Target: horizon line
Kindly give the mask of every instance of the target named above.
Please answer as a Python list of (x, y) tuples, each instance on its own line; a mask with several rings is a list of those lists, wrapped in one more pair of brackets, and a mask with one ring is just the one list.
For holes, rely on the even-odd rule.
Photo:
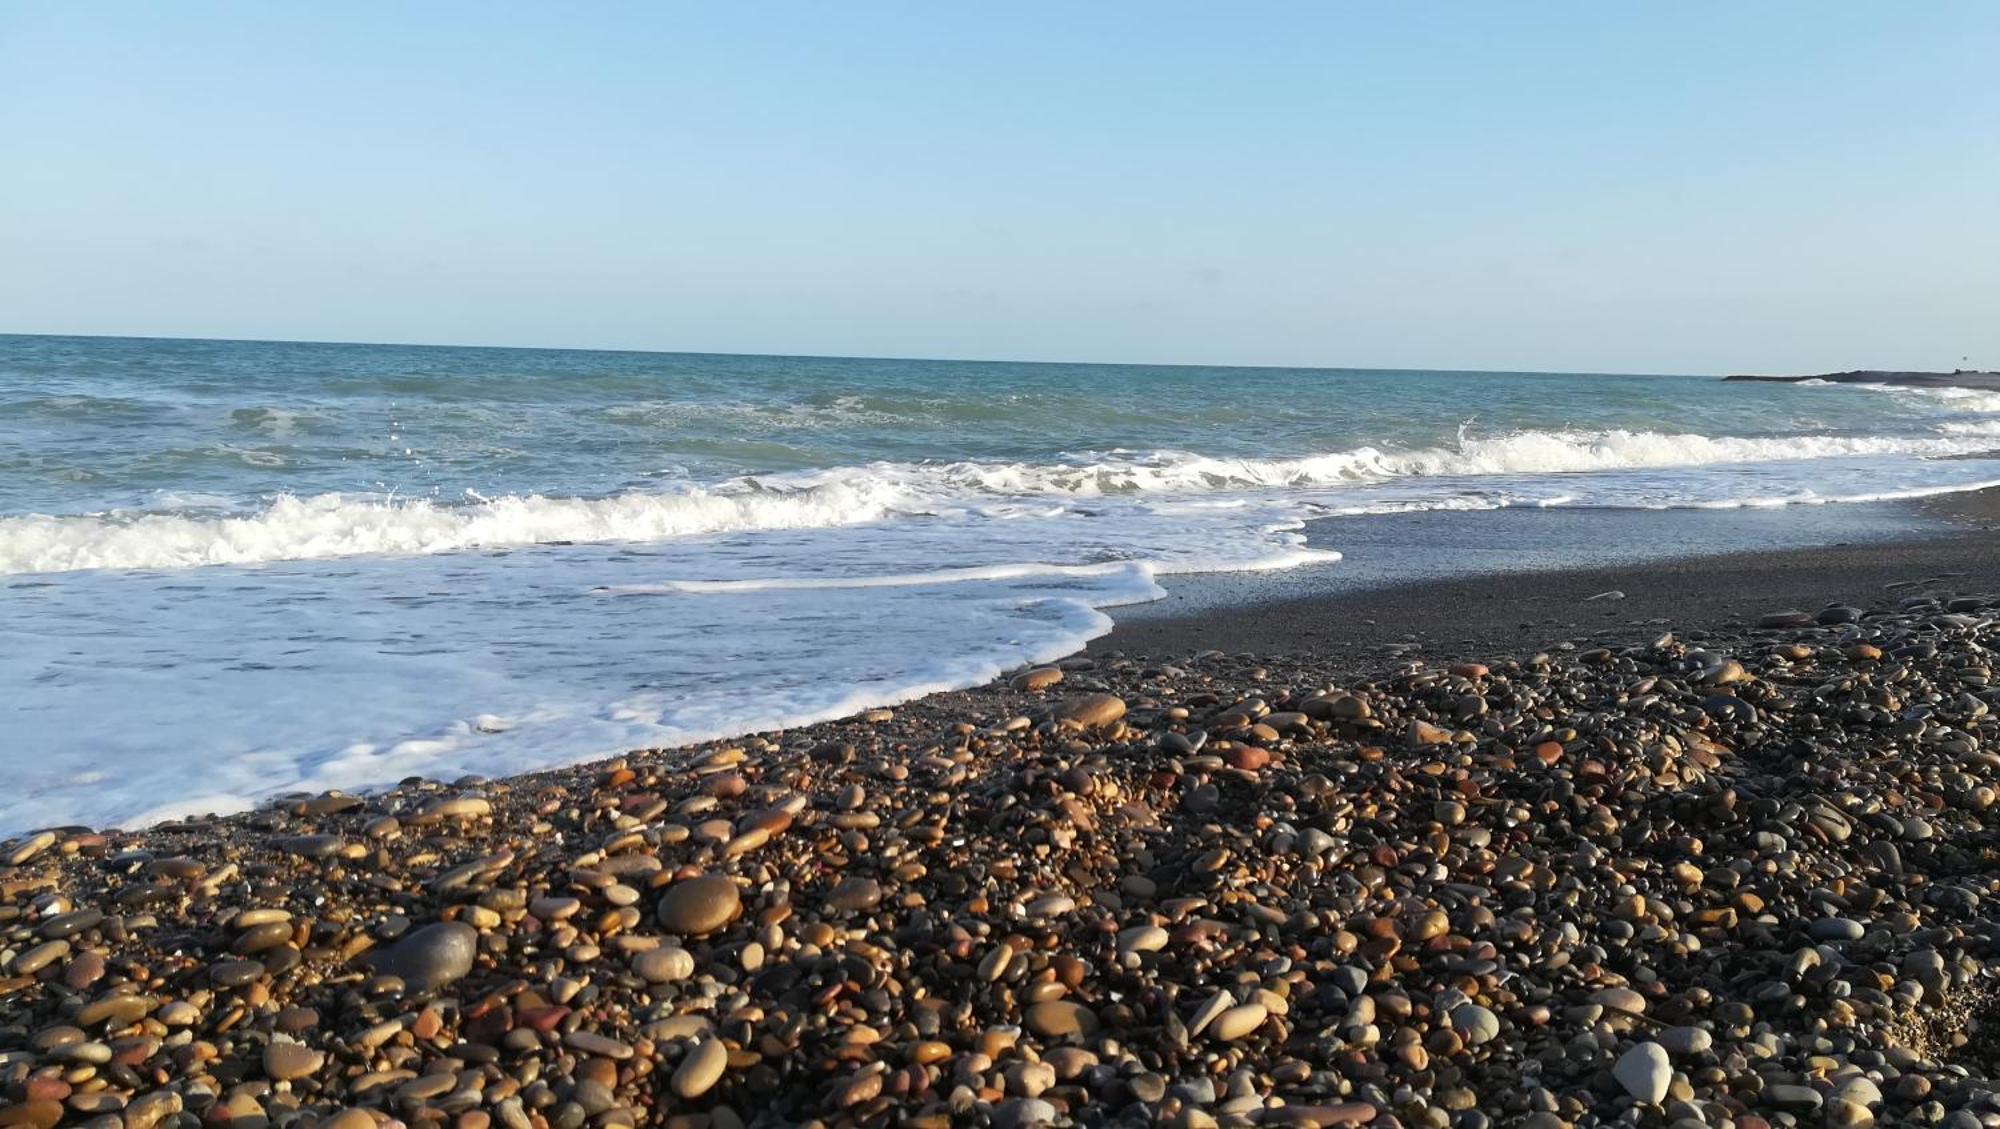
[(94, 333), (51, 333), (0, 331), (0, 337), (135, 341), (329, 346), (363, 348), (459, 349), (531, 352), (576, 352), (688, 357), (778, 358), (812, 360), (921, 362), (1058, 367), (1201, 368), (1283, 371), (1351, 372), (1406, 372), (1523, 375), (1719, 377), (1732, 374), (1716, 372), (1671, 372), (1652, 370), (1608, 370), (1394, 366), (1133, 361), (1101, 361), (815, 353), (751, 352), (687, 349), (631, 348), (600, 346), (516, 345), (214, 336)]

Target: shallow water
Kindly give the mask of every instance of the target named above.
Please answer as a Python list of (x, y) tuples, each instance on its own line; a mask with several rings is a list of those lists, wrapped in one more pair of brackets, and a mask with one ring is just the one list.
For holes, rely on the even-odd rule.
[(1109, 626), (1102, 608), (1157, 596), (1160, 575), (1328, 564), (1341, 546), (1307, 547), (1297, 530), (1310, 517), (1502, 507), (1740, 508), (1877, 499), (1973, 488), (2000, 480), (1995, 463), (1948, 457), (2000, 446), (2000, 394), (1846, 386), (1725, 384), (1711, 378), (1045, 365), (0, 336), (0, 691), (9, 756), (0, 759), (0, 830), (69, 821), (126, 822), (244, 806), (271, 792), (528, 769), (604, 753), (800, 722), (980, 680), (1018, 663), (1062, 654)]

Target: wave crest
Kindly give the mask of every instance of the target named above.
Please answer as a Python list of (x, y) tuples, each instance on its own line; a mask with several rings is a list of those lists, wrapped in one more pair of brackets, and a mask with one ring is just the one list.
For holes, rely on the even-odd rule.
[(817, 528), (864, 523), (912, 512), (950, 512), (1005, 499), (1051, 499), (1321, 490), (1410, 478), (1553, 474), (1845, 457), (1951, 455), (1989, 449), (1993, 444), (1977, 435), (1906, 438), (1858, 436), (1725, 437), (1616, 430), (1612, 431), (1528, 431), (1492, 438), (1463, 438), (1454, 446), (1402, 451), (1371, 447), (1293, 458), (1217, 458), (1186, 452), (1112, 452), (1062, 463), (888, 463), (746, 478), (669, 493), (630, 493), (595, 499), (512, 495), (457, 504), (327, 494), (304, 498), (281, 497), (253, 515), (218, 517), (155, 512), (0, 518), (0, 574), (99, 569), (155, 569), (383, 554), (427, 554), (554, 542), (642, 542), (725, 532)]
[(889, 498), (854, 488), (835, 486), (807, 491), (746, 491), (729, 494), (699, 488), (676, 494), (627, 494), (599, 499), (506, 496), (455, 507), (423, 500), (357, 499), (337, 494), (279, 498), (259, 513), (238, 517), (207, 518), (168, 514), (0, 518), (0, 574), (57, 572), (84, 569), (162, 569), (379, 554), (431, 554), (479, 548), (517, 547), (550, 542), (648, 541), (736, 530), (811, 528), (878, 520), (888, 514)]

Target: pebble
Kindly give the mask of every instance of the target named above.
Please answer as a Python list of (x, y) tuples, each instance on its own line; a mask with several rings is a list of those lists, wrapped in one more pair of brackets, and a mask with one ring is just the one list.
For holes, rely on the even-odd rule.
[(1667, 1097), (1673, 1073), (1667, 1050), (1656, 1042), (1642, 1042), (1632, 1047), (1619, 1057), (1613, 1071), (1614, 1077), (1629, 1095), (1644, 1105), (1659, 1105)]
[(1057, 667), (1039, 667), (1018, 674), (1011, 681), (1012, 688), (1026, 692), (1039, 692), (1050, 688), (1062, 682), (1065, 674)]
[(470, 973), (477, 952), (478, 934), (472, 927), (454, 921), (435, 923), (410, 933), (381, 954), (375, 961), (376, 972), (400, 978), (412, 991), (431, 992), (450, 984)]
[(1865, 933), (1865, 927), (1859, 922), (1845, 918), (1823, 918), (1811, 924), (1809, 931), (1814, 940), (1833, 942), (1849, 942), (1861, 940)]
[(324, 1063), (325, 1057), (321, 1052), (304, 1045), (292, 1042), (274, 1042), (267, 1045), (262, 1056), (262, 1065), (265, 1075), (273, 1080), (290, 1081), (308, 1077), (318, 1072)]
[(710, 1037), (702, 1040), (694, 1046), (676, 1069), (672, 1077), (672, 1086), (675, 1093), (685, 1099), (697, 1098), (706, 1093), (721, 1079), (728, 1062), (728, 1050), (719, 1039)]
[(1461, 1005), (1451, 1012), (1452, 1028), (1461, 1033), (1467, 1043), (1476, 1046), (1489, 1042), (1498, 1037), (1500, 1032), (1500, 1021), (1492, 1010), (1481, 1005), (1468, 1003)]
[(1049, 1000), (1032, 1005), (1028, 1010), (1025, 1018), (1026, 1026), (1037, 1035), (1054, 1038), (1093, 1034), (1098, 1029), (1098, 1019), (1091, 1010), (1076, 1002), (1064, 1000)]
[(679, 946), (663, 945), (641, 952), (633, 958), (634, 971), (649, 983), (657, 984), (668, 983), (684, 980), (693, 975), (695, 968), (693, 956)]
[(734, 920), (741, 911), (741, 894), (736, 884), (725, 875), (708, 874), (674, 883), (661, 897), (657, 906), (657, 918), (661, 926), (669, 932), (689, 936), (702, 936), (713, 932)]
[(1660, 1030), (1656, 1041), (1672, 1055), (1683, 1056), (1704, 1053), (1713, 1046), (1713, 1035), (1705, 1029), (1689, 1026), (1678, 1026)]
[(1115, 694), (1099, 693), (1064, 701), (1055, 708), (1053, 715), (1056, 720), (1084, 729), (1100, 729), (1119, 721), (1127, 712), (1127, 703)]

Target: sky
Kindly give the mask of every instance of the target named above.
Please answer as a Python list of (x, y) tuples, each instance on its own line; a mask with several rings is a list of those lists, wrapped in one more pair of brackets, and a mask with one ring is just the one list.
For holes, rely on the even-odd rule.
[(1002, 359), (1711, 373), (2000, 366), (2000, 3), (1760, 3), (832, 4), (82, 3), (0, 3), (0, 331)]

